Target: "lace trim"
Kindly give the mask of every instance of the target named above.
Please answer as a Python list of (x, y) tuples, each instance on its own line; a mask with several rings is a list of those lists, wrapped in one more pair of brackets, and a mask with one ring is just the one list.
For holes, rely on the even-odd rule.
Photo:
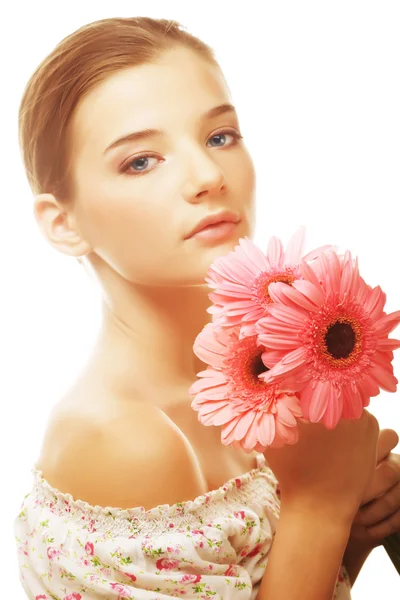
[(120, 534), (134, 537), (156, 531), (166, 531), (189, 530), (194, 526), (206, 525), (213, 519), (227, 516), (250, 505), (254, 502), (269, 506), (275, 515), (279, 516), (279, 499), (276, 492), (277, 480), (261, 454), (257, 456), (257, 467), (227, 482), (219, 488), (199, 496), (193, 500), (176, 503), (172, 505), (166, 504), (160, 505), (146, 511), (143, 506), (127, 509), (112, 507), (93, 506), (85, 501), (74, 499), (72, 495), (53, 488), (43, 477), (40, 470), (33, 467), (34, 483), (30, 498), (35, 504), (48, 509), (54, 514), (79, 522), (79, 527), (90, 532), (101, 531), (106, 534)]

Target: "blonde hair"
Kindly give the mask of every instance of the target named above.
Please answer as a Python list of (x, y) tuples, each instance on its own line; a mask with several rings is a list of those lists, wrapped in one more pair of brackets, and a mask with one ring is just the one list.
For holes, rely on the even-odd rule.
[(27, 83), (20, 103), (18, 120), (19, 142), (24, 167), (30, 186), (35, 196), (41, 193), (53, 193), (60, 202), (66, 202), (73, 197), (72, 174), (70, 170), (69, 141), (69, 123), (78, 103), (99, 83), (105, 80), (107, 76), (125, 68), (144, 64), (156, 60), (163, 52), (176, 46), (182, 46), (191, 49), (215, 65), (219, 66), (212, 48), (188, 32), (177, 21), (144, 17), (131, 18), (109, 18), (96, 21), (85, 25), (63, 39), (40, 64)]

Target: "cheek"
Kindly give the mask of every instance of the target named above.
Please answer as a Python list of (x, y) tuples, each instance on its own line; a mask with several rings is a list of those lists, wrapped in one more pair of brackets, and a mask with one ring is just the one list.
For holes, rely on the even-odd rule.
[(98, 255), (124, 277), (129, 280), (145, 283), (145, 279), (150, 278), (163, 268), (168, 257), (173, 251), (172, 225), (168, 213), (161, 211), (160, 207), (143, 202), (124, 201), (115, 199), (99, 202), (88, 210), (85, 219), (85, 228), (87, 238)]
[(155, 211), (137, 203), (113, 199), (107, 201), (99, 202), (88, 212), (88, 229), (92, 242), (95, 247), (110, 247), (116, 244), (139, 244), (154, 233), (157, 227), (157, 217)]
[(256, 180), (255, 167), (250, 155), (246, 152), (244, 163), (241, 170), (241, 185), (244, 197), (249, 205), (254, 202), (254, 196)]
[(256, 175), (254, 165), (250, 155), (246, 152), (241, 163), (241, 168), (236, 169), (234, 176), (233, 185), (235, 189), (235, 194), (238, 203), (238, 207), (242, 212), (245, 221), (244, 226), (247, 230), (242, 234), (251, 238), (253, 234), (255, 226), (255, 199)]
[(254, 163), (246, 147), (243, 147), (242, 151), (237, 153), (234, 158), (227, 167), (227, 180), (236, 198), (240, 200), (242, 206), (250, 206), (254, 200), (254, 196), (256, 179)]

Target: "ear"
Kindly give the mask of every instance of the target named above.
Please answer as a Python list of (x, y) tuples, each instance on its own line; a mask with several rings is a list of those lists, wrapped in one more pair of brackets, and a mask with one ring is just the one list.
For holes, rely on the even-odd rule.
[(44, 193), (35, 197), (34, 206), (34, 216), (41, 232), (45, 239), (58, 251), (69, 256), (78, 257), (89, 253), (92, 249), (88, 243), (84, 240), (76, 228), (72, 213), (68, 211), (67, 207), (58, 201), (54, 195), (48, 193)]

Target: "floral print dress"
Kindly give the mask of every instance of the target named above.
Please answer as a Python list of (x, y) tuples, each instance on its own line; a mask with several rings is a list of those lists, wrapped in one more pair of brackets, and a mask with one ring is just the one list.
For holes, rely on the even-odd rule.
[[(14, 526), (18, 552), (20, 579), (28, 598), (36, 600), (123, 600), (160, 600), (170, 598), (230, 600), (254, 600), (268, 562), (268, 556), (276, 530), (280, 509), (278, 482), (262, 455), (258, 454), (256, 468), (193, 500), (172, 505), (164, 504), (146, 511), (143, 507), (124, 509), (94, 506), (52, 488), (37, 469), (33, 469), (34, 480), (31, 492), (25, 497), (20, 514), (16, 517)], [(342, 565), (336, 582), (335, 600), (348, 600), (351, 596), (347, 572)]]

